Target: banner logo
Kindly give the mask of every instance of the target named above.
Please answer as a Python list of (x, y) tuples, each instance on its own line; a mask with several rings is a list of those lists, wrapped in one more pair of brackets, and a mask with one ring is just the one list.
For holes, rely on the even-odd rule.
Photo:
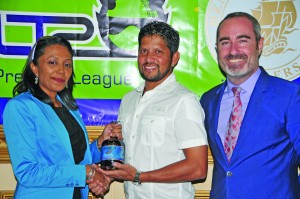
[[(125, 41), (118, 37), (117, 45), (111, 38), (111, 37), (119, 34), (129, 27), (135, 27), (139, 29), (151, 21), (156, 20), (168, 22), (170, 16), (168, 12), (165, 8), (167, 1), (163, 0), (150, 1), (140, 0), (148, 17), (134, 18), (115, 17), (109, 16), (109, 11), (113, 11), (117, 6), (116, 0), (99, 0), (100, 4), (96, 9), (91, 4), (91, 9), (94, 13), (94, 17), (84, 14), (53, 13), (41, 12), (28, 12), (0, 11), (0, 55), (27, 56), (31, 48), (37, 39), (45, 35), (52, 35), (61, 36), (70, 41), (77, 57), (124, 57), (128, 58), (137, 56), (137, 50), (131, 50), (125, 45), (121, 47), (118, 44), (122, 43), (130, 42), (136, 44), (138, 41)], [(27, 34), (16, 34), (9, 30), (15, 27), (23, 27)], [(103, 46), (88, 45), (96, 40)], [(17, 36), (18, 41), (12, 40)]]
[(228, 13), (239, 11), (246, 12), (253, 15), (259, 22), (261, 26), (261, 33), (264, 38), (264, 48), (260, 59), (260, 63), (267, 71), (271, 75), (283, 78), (289, 80), (297, 79), (300, 75), (300, 46), (298, 43), (300, 36), (300, 1), (284, 0), (275, 1), (273, 0), (269, 0), (254, 2), (249, 1), (246, 3), (242, 3), (238, 0), (229, 0), (225, 1), (213, 0), (208, 3), (205, 21), (206, 35), (206, 39), (210, 52), (217, 62), (216, 56), (217, 57), (214, 47), (216, 42), (216, 30), (219, 23)]

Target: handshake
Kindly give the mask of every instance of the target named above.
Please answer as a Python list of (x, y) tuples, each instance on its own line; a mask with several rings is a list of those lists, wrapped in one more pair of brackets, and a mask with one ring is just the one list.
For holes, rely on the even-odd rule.
[(98, 196), (102, 196), (106, 194), (109, 190), (110, 184), (116, 179), (120, 181), (133, 181), (137, 171), (134, 167), (128, 164), (123, 164), (124, 160), (124, 145), (117, 141), (123, 139), (122, 134), (122, 127), (118, 122), (113, 122), (107, 125), (106, 125), (103, 131), (97, 140), (97, 144), (98, 148), (101, 152), (101, 162), (100, 160), (101, 167), (95, 164), (91, 165), (86, 165), (86, 182), (91, 192)]
[(94, 165), (86, 165), (86, 174), (87, 172), (86, 179), (86, 183), (87, 183), (90, 190), (92, 192), (96, 195), (104, 196), (109, 190), (109, 187), (113, 179), (107, 176), (106, 176), (102, 173), (102, 169), (97, 166), (98, 165), (92, 164)]
[(91, 192), (98, 196), (104, 196), (109, 190), (110, 184), (116, 179), (120, 181), (134, 181), (136, 176), (137, 172), (136, 168), (128, 164), (124, 164), (116, 162), (114, 162), (113, 165), (115, 168), (115, 170), (105, 170), (101, 169), (98, 165), (92, 164), (94, 165), (87, 165), (86, 168), (87, 175), (86, 178), (86, 182)]

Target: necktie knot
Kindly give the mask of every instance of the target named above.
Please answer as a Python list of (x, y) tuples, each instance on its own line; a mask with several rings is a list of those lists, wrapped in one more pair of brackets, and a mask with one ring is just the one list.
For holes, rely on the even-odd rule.
[(242, 87), (233, 87), (232, 90), (234, 94), (234, 96), (240, 96), (240, 93), (242, 89), (240, 88)]

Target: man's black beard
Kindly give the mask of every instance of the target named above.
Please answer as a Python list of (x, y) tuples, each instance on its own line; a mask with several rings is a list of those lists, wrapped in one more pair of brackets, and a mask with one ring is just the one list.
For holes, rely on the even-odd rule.
[(150, 79), (144, 76), (144, 74), (140, 71), (139, 71), (141, 76), (145, 81), (152, 82), (156, 82), (161, 80), (166, 77), (166, 76), (173, 68), (174, 67), (169, 67), (164, 73), (160, 73), (159, 69), (158, 72), (158, 74), (152, 78)]

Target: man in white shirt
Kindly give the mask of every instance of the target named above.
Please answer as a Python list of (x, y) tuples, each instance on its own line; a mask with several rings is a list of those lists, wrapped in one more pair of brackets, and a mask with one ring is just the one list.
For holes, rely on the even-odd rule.
[(165, 199), (194, 199), (195, 193), (191, 181), (201, 179), (205, 179), (207, 174), (207, 141), (206, 132), (204, 126), (204, 112), (196, 96), (176, 81), (173, 71), (179, 60), (181, 54), (178, 52), (179, 42), (179, 33), (169, 25), (163, 22), (151, 22), (141, 29), (138, 39), (139, 43), (138, 62), (139, 71), (145, 82), (136, 89), (128, 93), (122, 100), (119, 112), (119, 120), (122, 125), (122, 130), (125, 146), (125, 165), (115, 163), (117, 170), (111, 171), (103, 171), (103, 173), (115, 179), (124, 180), (126, 197), (128, 199), (132, 198), (136, 199), (140, 198)]

